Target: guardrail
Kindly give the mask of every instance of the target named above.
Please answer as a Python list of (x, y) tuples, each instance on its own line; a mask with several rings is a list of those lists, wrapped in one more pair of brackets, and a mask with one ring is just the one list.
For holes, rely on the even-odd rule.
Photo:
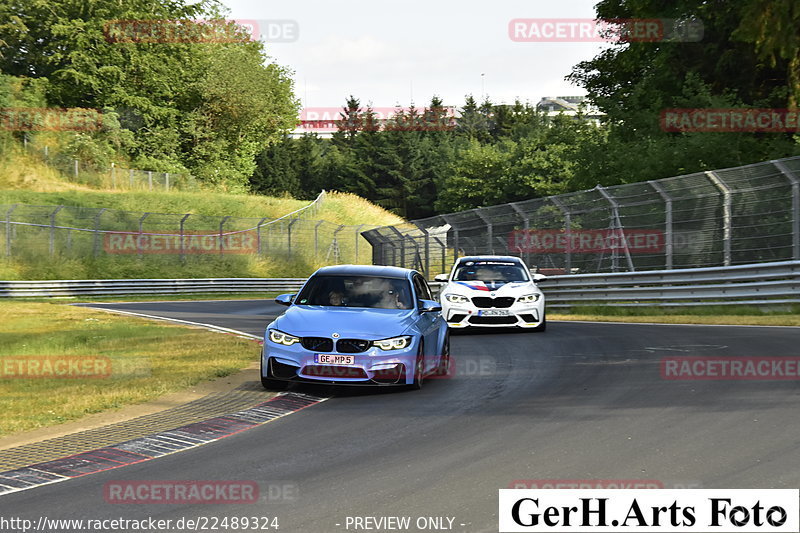
[(0, 297), (28, 297), (123, 296), (143, 294), (204, 294), (227, 293), (257, 293), (283, 291), (290, 292), (299, 290), (305, 280), (304, 278), (204, 278), (200, 279), (127, 279), (105, 280), (65, 280), (43, 281), (0, 281)]
[[(800, 261), (778, 262), (734, 266), (652, 271), (629, 273), (584, 274), (551, 276), (541, 284), (549, 308), (567, 308), (580, 305), (649, 306), (681, 306), (745, 304), (760, 305), (800, 303)], [(21, 281), (0, 281), (0, 297), (55, 297), (132, 295), (143, 294), (199, 294), (298, 291), (304, 282), (305, 278), (205, 278), (201, 279), (156, 279)], [(442, 284), (434, 282), (430, 284), (436, 293)]]
[(800, 260), (779, 262), (717, 267), (651, 271), (631, 273), (584, 274), (551, 276), (540, 285), (547, 299), (547, 308), (567, 308), (579, 305), (651, 306), (684, 306), (745, 304), (758, 305), (800, 303)]

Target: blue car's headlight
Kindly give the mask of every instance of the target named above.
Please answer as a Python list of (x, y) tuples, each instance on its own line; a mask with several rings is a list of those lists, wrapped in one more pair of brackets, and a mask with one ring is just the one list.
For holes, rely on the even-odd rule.
[(529, 294), (518, 298), (518, 302), (523, 303), (531, 303), (536, 302), (540, 299), (541, 295), (542, 294), (536, 293), (534, 294)]
[(400, 336), (391, 338), (373, 341), (373, 345), (385, 351), (403, 349), (407, 347), (411, 344), (412, 340), (412, 336)]
[(469, 298), (465, 296), (460, 295), (456, 294), (447, 294), (443, 296), (450, 302), (453, 303), (465, 303), (469, 302)]
[(268, 333), (269, 338), (272, 342), (286, 346), (290, 346), (296, 343), (300, 342), (300, 338), (280, 331), (275, 329), (271, 329)]

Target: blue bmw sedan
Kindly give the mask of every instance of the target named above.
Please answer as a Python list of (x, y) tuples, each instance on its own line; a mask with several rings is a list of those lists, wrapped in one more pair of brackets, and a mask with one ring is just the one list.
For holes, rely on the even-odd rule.
[(275, 302), (288, 306), (287, 310), (266, 328), (261, 361), (261, 381), (267, 390), (281, 390), (292, 381), (354, 385), (405, 385), (419, 389), (425, 377), (432, 374), (447, 375), (450, 363), (448, 326), (441, 315), (441, 306), (432, 297), (426, 280), (417, 271), (396, 267), (353, 265), (322, 267), (308, 279), (299, 293), (280, 295)]

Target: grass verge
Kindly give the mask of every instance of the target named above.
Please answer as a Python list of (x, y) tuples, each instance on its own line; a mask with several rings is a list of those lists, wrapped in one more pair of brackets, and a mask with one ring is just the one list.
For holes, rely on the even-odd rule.
[[(3, 324), (3, 341), (0, 345), (0, 398), (0, 436), (74, 420), (89, 414), (151, 400), (164, 394), (181, 390), (203, 381), (232, 374), (257, 359), (260, 349), (256, 343), (233, 336), (127, 317), (120, 317), (93, 310), (51, 303), (18, 302), (0, 302), (0, 320)], [(53, 377), (55, 371), (67, 369), (71, 361), (84, 366), (88, 360), (93, 377)], [(49, 367), (42, 356), (49, 356)]]

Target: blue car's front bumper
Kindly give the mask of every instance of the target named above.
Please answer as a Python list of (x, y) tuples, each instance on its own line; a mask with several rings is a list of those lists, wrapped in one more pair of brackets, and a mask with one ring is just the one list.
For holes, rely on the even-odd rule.
[[(262, 356), (262, 376), (277, 380), (358, 385), (403, 385), (413, 383), (418, 350), (418, 341), (415, 337), (410, 345), (404, 349), (384, 351), (376, 347), (370, 347), (367, 351), (360, 353), (318, 352), (307, 350), (299, 342), (290, 346), (280, 345), (265, 338)], [(320, 353), (354, 357), (354, 364), (342, 365), (317, 363), (314, 356)]]

